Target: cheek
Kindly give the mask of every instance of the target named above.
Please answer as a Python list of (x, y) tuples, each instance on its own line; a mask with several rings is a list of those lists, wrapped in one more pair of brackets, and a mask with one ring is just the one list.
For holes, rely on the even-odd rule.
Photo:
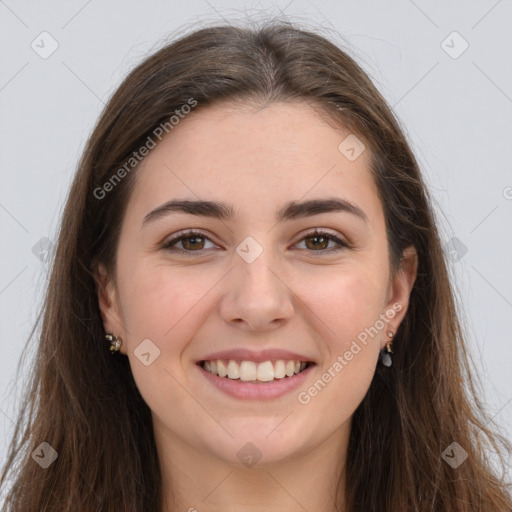
[(123, 317), (130, 337), (135, 341), (137, 337), (152, 337), (161, 344), (168, 344), (169, 339), (174, 340), (173, 348), (178, 349), (180, 337), (176, 335), (187, 326), (189, 338), (191, 334), (190, 327), (191, 320), (194, 316), (194, 310), (209, 288), (209, 284), (203, 279), (191, 279), (190, 272), (167, 268), (163, 265), (149, 266), (142, 265), (133, 268), (127, 274), (122, 296), (123, 310)]
[(214, 283), (211, 278), (190, 280), (190, 274), (176, 268), (172, 269), (163, 265), (131, 265), (119, 269), (119, 275), (124, 277), (120, 288), (123, 318), (126, 328), (126, 339), (128, 356), (134, 380), (144, 400), (153, 411), (165, 412), (169, 410), (169, 403), (187, 403), (187, 394), (179, 383), (184, 381), (182, 357), (184, 351), (200, 324), (198, 317), (201, 309), (199, 305), (201, 300)]
[(378, 355), (381, 334), (385, 326), (379, 317), (383, 313), (382, 306), (385, 293), (385, 277), (379, 271), (368, 266), (351, 265), (350, 268), (338, 268), (322, 278), (316, 275), (315, 286), (305, 286), (301, 293), (308, 308), (316, 314), (315, 328), (319, 345), (325, 347), (325, 357), (321, 362), (321, 368), (318, 377), (321, 381), (309, 390), (304, 390), (308, 396), (303, 401), (312, 400), (320, 409), (330, 403), (336, 404), (336, 409), (330, 417), (335, 422), (351, 415), (364, 396), (373, 378)]
[(374, 325), (382, 311), (383, 298), (385, 294), (385, 284), (380, 274), (369, 271), (367, 267), (353, 265), (342, 268), (333, 268), (323, 273), (316, 272), (309, 277), (303, 275), (296, 275), (294, 290), (307, 307), (305, 311), (310, 311), (315, 314), (318, 331), (324, 339), (330, 340), (329, 346), (337, 351), (342, 350), (353, 339), (366, 329)]
[(383, 285), (375, 275), (372, 280), (366, 272), (352, 272), (338, 273), (336, 278), (324, 281), (322, 287), (309, 294), (307, 304), (321, 320), (317, 324), (316, 330), (324, 334), (319, 337), (318, 344), (324, 347), (325, 356), (320, 363), (315, 379), (297, 393), (297, 400), (304, 412), (314, 424), (314, 430), (328, 435), (345, 423), (353, 414), (365, 396), (372, 381), (377, 363), (382, 326), (378, 322), (382, 303)]

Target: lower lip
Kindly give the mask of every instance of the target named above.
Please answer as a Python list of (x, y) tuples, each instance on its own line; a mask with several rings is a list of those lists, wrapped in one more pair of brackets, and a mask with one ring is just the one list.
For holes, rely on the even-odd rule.
[(238, 399), (255, 400), (268, 400), (278, 398), (298, 388), (307, 378), (315, 365), (312, 364), (303, 371), (293, 376), (268, 382), (251, 382), (241, 381), (240, 379), (234, 380), (227, 377), (220, 377), (206, 370), (199, 365), (196, 365), (208, 381), (218, 389), (226, 394)]

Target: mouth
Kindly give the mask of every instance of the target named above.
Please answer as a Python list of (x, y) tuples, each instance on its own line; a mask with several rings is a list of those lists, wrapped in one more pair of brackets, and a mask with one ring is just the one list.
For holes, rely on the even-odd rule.
[(278, 359), (258, 362), (249, 360), (218, 359), (214, 360), (206, 360), (198, 361), (197, 364), (205, 371), (220, 378), (247, 383), (257, 384), (277, 382), (291, 379), (315, 365), (312, 361), (290, 360)]
[(210, 359), (197, 362), (196, 367), (205, 379), (206, 383), (223, 394), (235, 399), (245, 401), (262, 401), (273, 400), (290, 395), (294, 391), (306, 385), (307, 380), (311, 378), (312, 373), (317, 365), (311, 361), (302, 361), (293, 359), (271, 359), (256, 361), (244, 359)]

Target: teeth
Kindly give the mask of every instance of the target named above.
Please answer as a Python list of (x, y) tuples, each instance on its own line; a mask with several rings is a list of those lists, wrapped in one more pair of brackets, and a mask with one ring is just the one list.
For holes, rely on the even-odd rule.
[(274, 373), (274, 378), (280, 378), (278, 379), (284, 378), (286, 373), (285, 368), (285, 363), (283, 360), (279, 360), (275, 362)]
[(240, 368), (240, 379), (244, 381), (249, 381), (257, 379), (257, 366), (255, 362), (249, 361), (242, 361)]
[(285, 370), (286, 376), (290, 377), (294, 375), (295, 369), (295, 365), (294, 361), (287, 361), (286, 363)]
[(217, 374), (221, 377), (226, 377), (228, 374), (227, 367), (225, 366), (223, 361), (219, 360), (216, 363), (217, 368), (217, 372), (210, 370), (213, 373), (219, 373)]
[(274, 380), (274, 369), (271, 361), (265, 361), (267, 362), (260, 363), (257, 368), (257, 380), (266, 382), (269, 381)]
[(240, 378), (240, 367), (235, 361), (231, 360), (230, 359), (227, 370), (228, 372), (228, 377), (231, 379), (236, 379)]
[(251, 361), (243, 361), (239, 362), (234, 360), (213, 360), (213, 361), (203, 361), (203, 368), (213, 374), (229, 378), (234, 380), (239, 379), (242, 381), (254, 381), (269, 382), (274, 380), (292, 376), (301, 372), (306, 368), (307, 363), (302, 361), (286, 360), (267, 361), (259, 363)]

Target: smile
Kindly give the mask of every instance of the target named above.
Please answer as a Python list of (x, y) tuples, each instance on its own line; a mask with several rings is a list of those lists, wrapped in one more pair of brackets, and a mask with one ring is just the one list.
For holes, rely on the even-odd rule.
[(308, 366), (309, 362), (294, 360), (281, 360), (257, 362), (246, 360), (239, 361), (233, 360), (206, 360), (199, 363), (203, 369), (212, 374), (224, 378), (246, 382), (271, 382), (276, 380), (289, 378), (304, 371)]
[(262, 361), (258, 362), (247, 360), (221, 359), (200, 360), (195, 366), (209, 384), (224, 395), (240, 400), (251, 400), (262, 401), (276, 399), (290, 394), (304, 385), (305, 381), (317, 365), (313, 362), (280, 359)]

